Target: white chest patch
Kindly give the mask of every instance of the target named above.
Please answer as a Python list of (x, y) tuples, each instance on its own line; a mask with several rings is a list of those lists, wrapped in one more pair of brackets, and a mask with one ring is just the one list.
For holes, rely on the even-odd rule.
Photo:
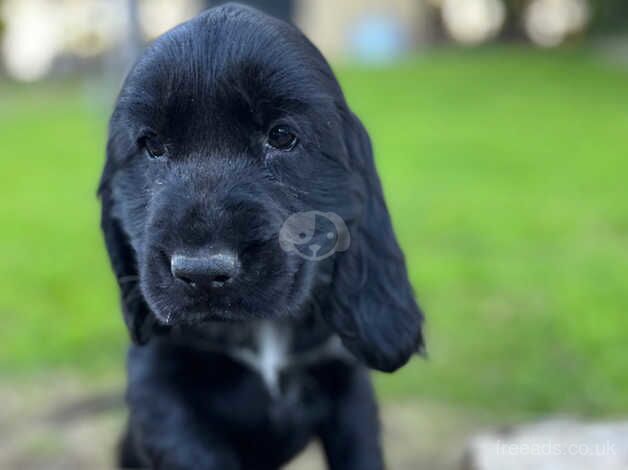
[(270, 321), (261, 322), (256, 334), (257, 351), (243, 349), (239, 349), (232, 352), (235, 356), (245, 363), (260, 375), (272, 396), (276, 397), (280, 395), (279, 376), (282, 369), (288, 365), (288, 354), (289, 338), (285, 331), (280, 331), (280, 329)]
[(325, 342), (312, 349), (300, 353), (296, 355), (291, 351), (291, 330), (272, 321), (261, 321), (256, 328), (254, 338), (256, 349), (242, 347), (230, 349), (227, 353), (233, 358), (250, 368), (261, 377), (266, 387), (273, 398), (279, 398), (282, 392), (280, 385), (280, 375), (286, 368), (305, 366), (324, 360), (333, 358), (351, 362), (355, 360), (344, 347), (339, 337), (333, 335)]

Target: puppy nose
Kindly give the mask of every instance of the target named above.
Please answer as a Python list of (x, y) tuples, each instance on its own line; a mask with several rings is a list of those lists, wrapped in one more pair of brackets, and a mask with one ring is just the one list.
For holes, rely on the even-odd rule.
[(239, 269), (239, 263), (236, 255), (229, 251), (220, 251), (205, 255), (191, 256), (180, 255), (174, 254), (171, 259), (171, 271), (173, 276), (178, 279), (193, 287), (217, 288), (221, 288), (232, 281), (237, 276)]

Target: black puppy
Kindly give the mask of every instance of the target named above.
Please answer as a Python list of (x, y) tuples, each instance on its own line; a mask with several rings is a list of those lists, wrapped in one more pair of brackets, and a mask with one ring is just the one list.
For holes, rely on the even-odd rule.
[(100, 188), (103, 233), (121, 292), (125, 320), (134, 342), (128, 357), (130, 419), (119, 457), (121, 466), (173, 469), (276, 469), (293, 457), (315, 436), (321, 440), (331, 469), (382, 469), (376, 406), (366, 367), (393, 372), (422, 348), (422, 315), (416, 304), (382, 194), (367, 133), (349, 109), (330, 68), (317, 49), (294, 27), (245, 7), (228, 4), (206, 12), (160, 37), (142, 56), (125, 81), (111, 120), (106, 162)]

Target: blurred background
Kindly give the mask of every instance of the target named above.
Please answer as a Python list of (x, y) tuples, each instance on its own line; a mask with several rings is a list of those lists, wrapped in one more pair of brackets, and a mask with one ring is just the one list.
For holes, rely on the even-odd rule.
[[(408, 261), (411, 277), (428, 319), (429, 361), (416, 360), (396, 375), (375, 375), (382, 406), (391, 468), (460, 468), (474, 433), (502, 425), (559, 417), (587, 420), (617, 420), (628, 416), (628, 201), (626, 186), (628, 139), (628, 2), (622, 0), (260, 0), (247, 2), (297, 24), (327, 56), (336, 71), (352, 107), (369, 129), (394, 222)], [(104, 155), (107, 118), (125, 72), (148, 41), (214, 3), (197, 0), (0, 0), (0, 319), (0, 468), (107, 468), (124, 414), (121, 397), (127, 336), (118, 307), (118, 296), (99, 231), (96, 186)], [(314, 451), (293, 468), (319, 468)]]

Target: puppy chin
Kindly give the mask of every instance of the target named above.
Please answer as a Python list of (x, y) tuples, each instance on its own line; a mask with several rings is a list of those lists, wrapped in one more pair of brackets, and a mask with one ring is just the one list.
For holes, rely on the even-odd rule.
[(161, 324), (168, 326), (173, 326), (177, 325), (186, 326), (192, 326), (206, 323), (215, 322), (233, 321), (240, 320), (240, 316), (231, 315), (230, 312), (216, 311), (210, 311), (202, 312), (200, 311), (190, 312), (183, 311), (169, 314), (155, 314), (156, 317)]
[(250, 312), (245, 309), (237, 302), (232, 302), (239, 305), (228, 306), (229, 302), (224, 302), (206, 303), (201, 305), (192, 303), (184, 306), (166, 305), (166, 302), (156, 302), (152, 303), (148, 302), (155, 317), (159, 323), (165, 326), (173, 326), (177, 325), (186, 326), (191, 326), (214, 322), (241, 322), (259, 319), (268, 318), (272, 315), (268, 312), (264, 312), (260, 311)]

